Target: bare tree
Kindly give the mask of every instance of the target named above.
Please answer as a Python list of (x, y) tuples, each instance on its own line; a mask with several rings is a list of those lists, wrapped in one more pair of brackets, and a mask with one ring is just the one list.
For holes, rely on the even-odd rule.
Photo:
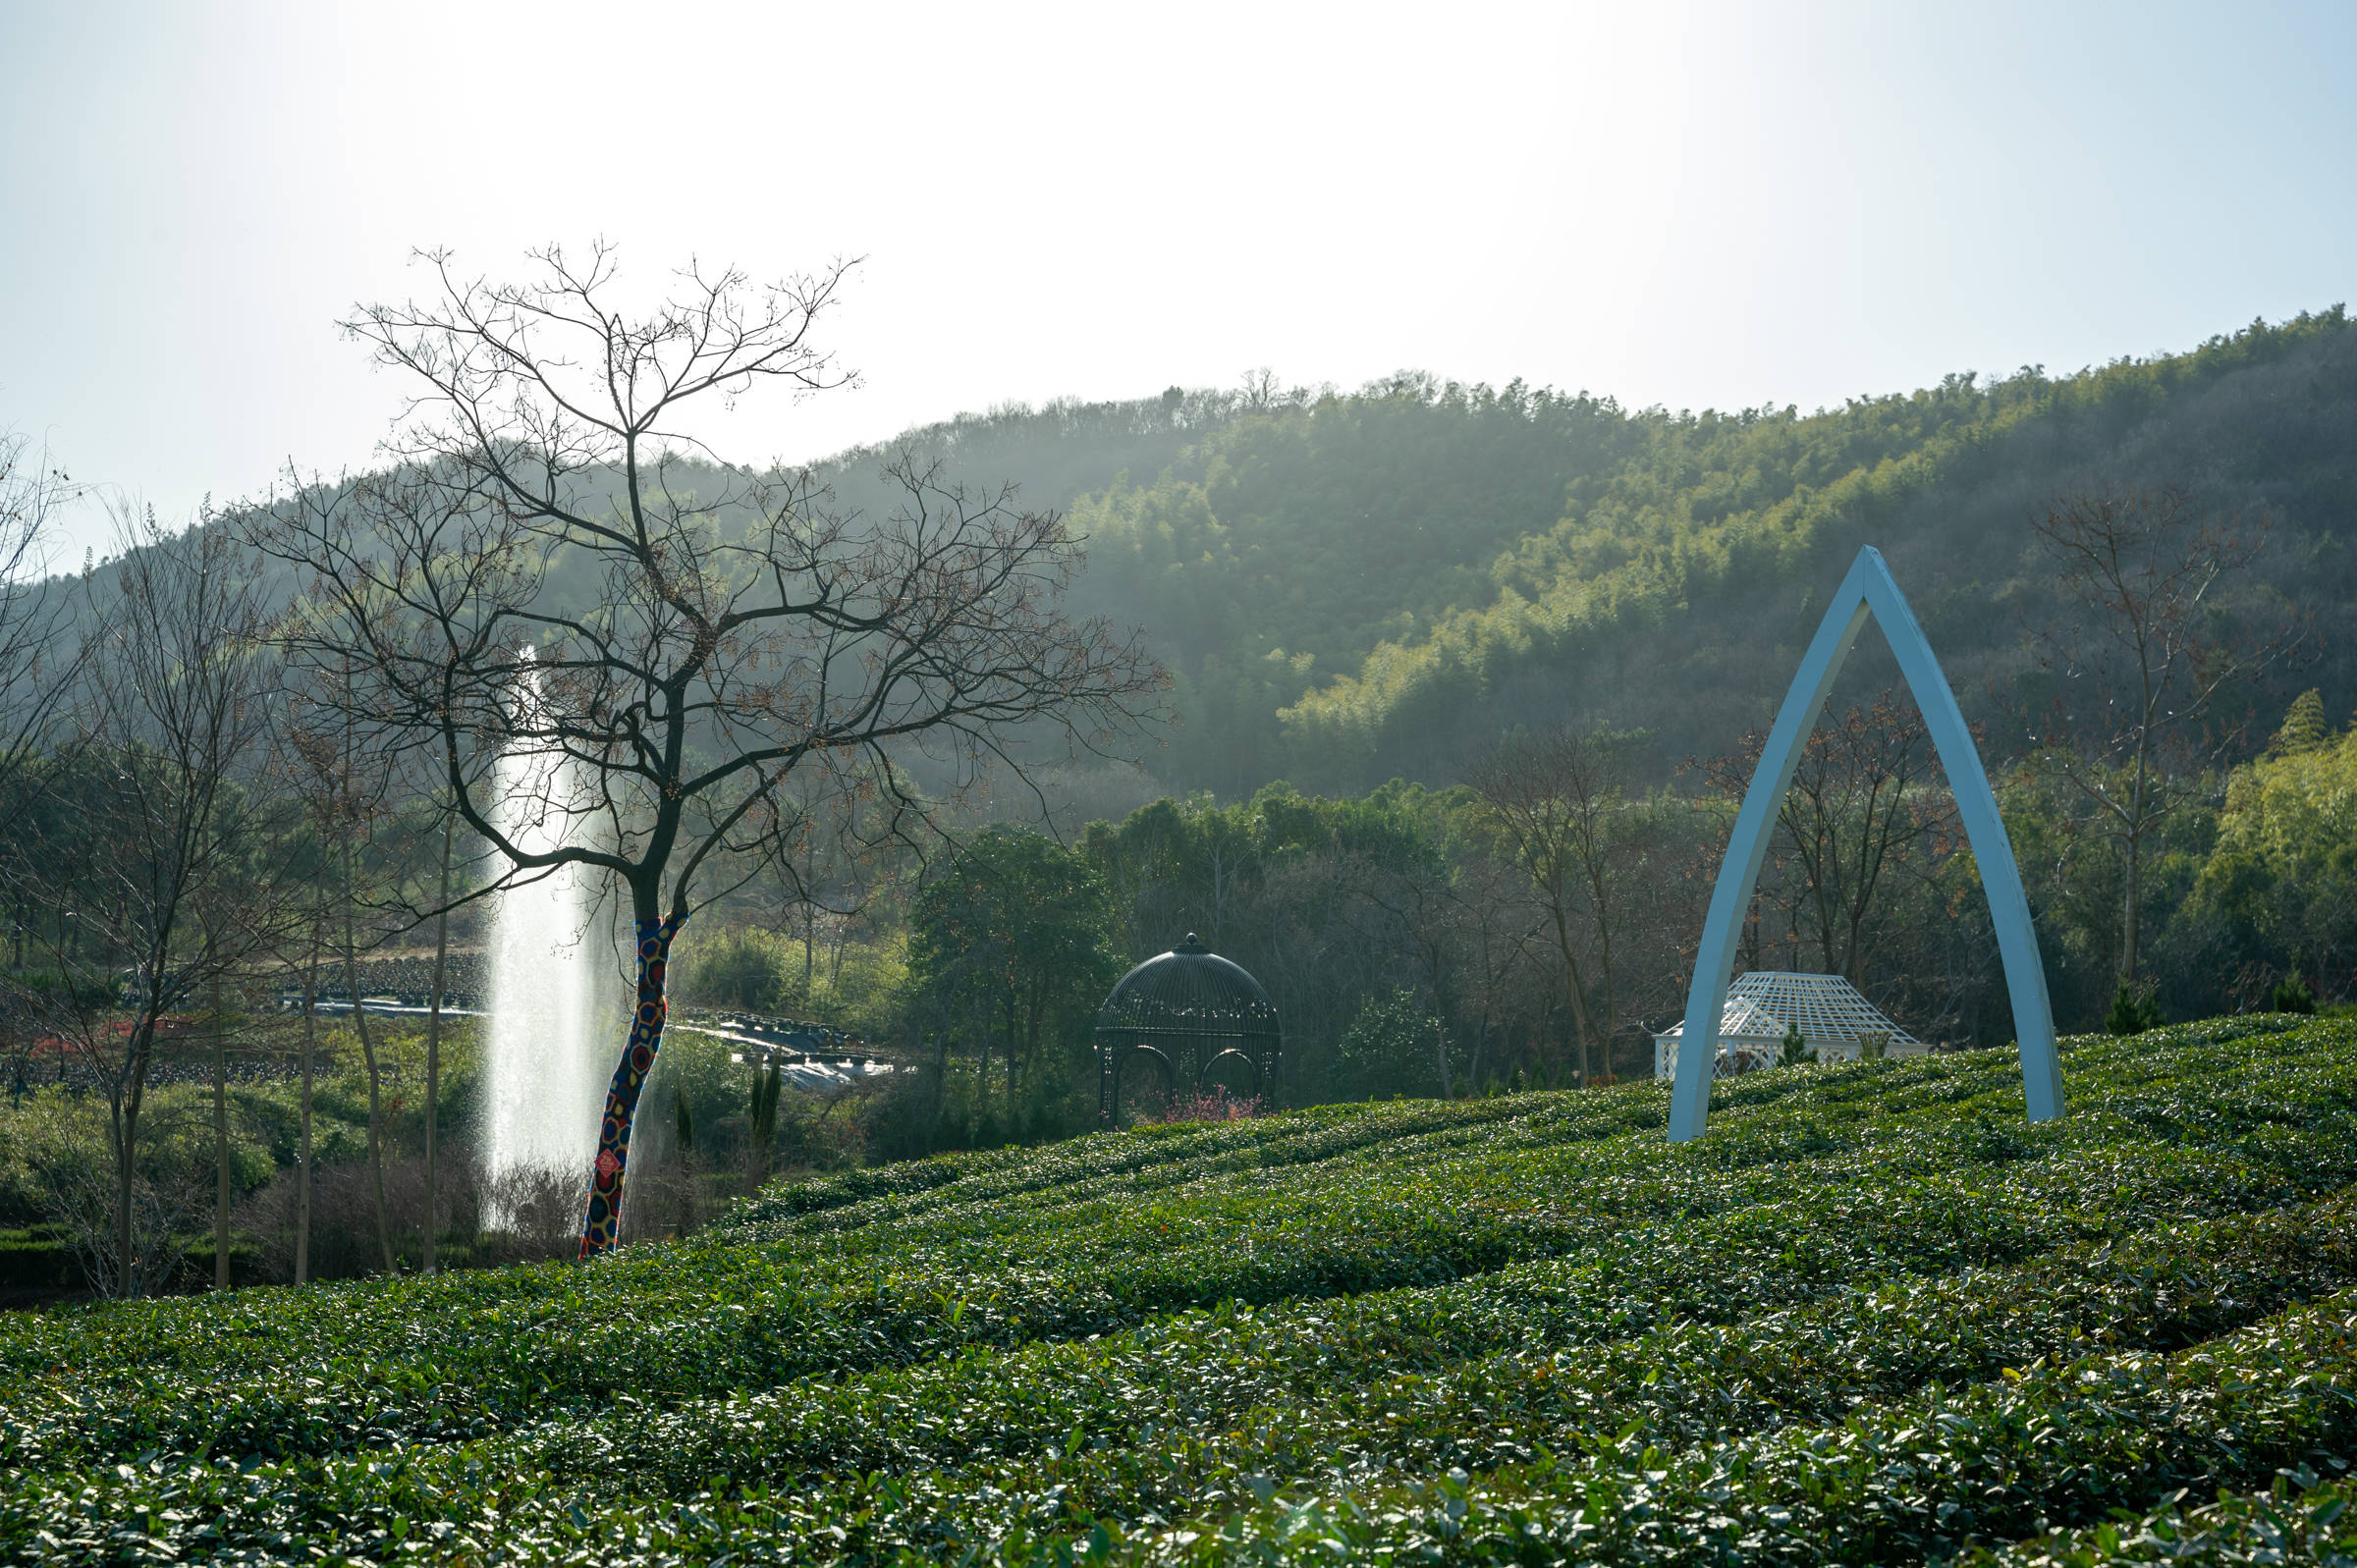
[(1550, 941), (1547, 915), (1530, 896), (1530, 882), (1520, 866), (1483, 853), (1464, 855), (1448, 890), (1444, 917), (1447, 922), (1450, 960), (1462, 1006), (1472, 1014), (1467, 1077), (1476, 1094), (1496, 1069), (1491, 1057), (1492, 1040), (1517, 1011), (1517, 989), (1526, 985), (1534, 969), (1533, 947)]
[[(975, 495), (906, 459), (891, 464), (904, 502), (890, 516), (837, 514), (805, 474), (708, 461), (679, 422), (695, 408), (765, 383), (812, 393), (845, 380), (810, 338), (842, 270), (757, 289), (740, 272), (685, 272), (671, 302), (636, 320), (613, 307), (614, 256), (600, 246), (579, 265), (552, 248), (525, 285), (465, 281), (437, 254), (438, 298), (363, 310), (348, 327), (417, 394), (388, 448), (394, 470), (358, 485), (298, 487), (274, 509), (273, 550), (307, 571), (312, 613), (296, 640), (297, 657), (356, 672), (352, 706), (372, 746), (430, 749), (459, 820), (489, 846), (510, 885), (576, 864), (606, 873), (628, 894), (636, 930), (636, 1005), (602, 1115), (581, 1252), (602, 1252), (617, 1233), (634, 1105), (660, 1045), (670, 946), (695, 907), (760, 868), (792, 817), (779, 792), (795, 776), (879, 791), (891, 822), (922, 823), (928, 809), (899, 763), (923, 761), (952, 792), (993, 759), (1022, 772), (1021, 744), (1042, 728), (1095, 745), (1131, 719), (1162, 678), (1136, 639), (1060, 612), (1079, 545), (1056, 515), (1020, 510), (1011, 492)], [(537, 842), (509, 828), (495, 764), (503, 753), (540, 758)]]
[(2073, 495), (2057, 502), (2031, 525), (2067, 607), (2063, 618), (2038, 635), (2046, 668), (2059, 677), (2061, 690), (2030, 727), (2040, 761), (2079, 795), (2121, 856), (2124, 885), (2119, 919), (2117, 977), (2135, 983), (2145, 854), (2153, 834), (2190, 797), (2200, 772), (2236, 746), (2240, 730), (2220, 700), (2297, 649), (2295, 633), (2273, 615), (2236, 617), (2223, 601), (2226, 587), (2260, 556), (2270, 536), (2270, 520), (2206, 513), (2179, 487)]
[(1576, 1069), (1581, 1088), (1591, 1081), (1591, 1054), (1600, 1044), (1607, 1050), (1618, 1020), (1617, 943), (1629, 880), (1641, 858), (1622, 809), (1628, 737), (1606, 730), (1559, 730), (1537, 735), (1518, 735), (1490, 748), (1471, 769), (1470, 784), (1486, 803), (1498, 831), (1531, 881), (1562, 963), (1568, 1005), (1579, 1042)]
[[(80, 644), (68, 634), (81, 583), (49, 572), (57, 513), (81, 494), (71, 480), (24, 437), (0, 431), (0, 820), (7, 823), (0, 855), (15, 855), (31, 838), (30, 797), (53, 776), (42, 740), (72, 680)], [(27, 1091), (36, 1031), (26, 1027), (23, 1009), (12, 1009), (0, 1032), (6, 1053), (12, 1105)], [(21, 972), (35, 917), (22, 891), (12, 898), (11, 972)]]
[[(1937, 764), (1928, 731), (1912, 702), (1886, 688), (1869, 706), (1851, 705), (1840, 717), (1812, 730), (1779, 814), (1778, 855), (1799, 879), (1784, 912), (1815, 937), (1822, 972), (1841, 975), (1863, 990), (1878, 932), (1873, 918), (1887, 877), (1914, 866), (1918, 849), (1956, 838), (1951, 796), (1929, 786)], [(1740, 802), (1758, 764), (1765, 734), (1748, 733), (1734, 754), (1706, 765), (1705, 776), (1730, 800)]]
[(69, 635), (82, 585), (71, 577), (51, 574), (59, 511), (82, 497), (82, 491), (39, 450), (19, 435), (0, 433), (0, 806), (21, 810), (21, 790), (43, 748), (37, 743), (71, 687), (82, 644)]
[[(380, 1265), (389, 1273), (397, 1269), (385, 1184), (381, 1059), (359, 974), (359, 914), (363, 905), (379, 902), (362, 884), (367, 868), (363, 852), (384, 810), (394, 776), (387, 757), (362, 754), (352, 701), (350, 670), (312, 668), (306, 681), (291, 682), (285, 694), (291, 712), (281, 729), (285, 771), (293, 778), (319, 852), (313, 875), (336, 890), (342, 907), (340, 944), (334, 945), (341, 963), (355, 1033), (361, 1047), (368, 1101), (366, 1143), (372, 1208)], [(313, 944), (328, 932), (313, 925)]]
[(139, 1134), (148, 1071), (160, 1045), (186, 1012), (273, 944), (290, 881), (283, 874), (281, 822), (257, 770), (268, 725), (261, 588), (251, 561), (221, 526), (172, 533), (145, 512), (118, 517), (121, 558), (100, 589), (93, 630), (56, 766), (73, 782), (59, 799), (49, 842), (35, 842), (16, 873), (42, 879), (33, 895), (63, 898), (74, 917), (46, 931), (53, 971), (82, 981), (46, 988), (32, 999), (61, 1038), (88, 1063), (107, 1093), (115, 1179), (113, 1255), (104, 1279), (110, 1289), (135, 1296), (162, 1285), (165, 1261), (135, 1216), (157, 1207), (142, 1198)]

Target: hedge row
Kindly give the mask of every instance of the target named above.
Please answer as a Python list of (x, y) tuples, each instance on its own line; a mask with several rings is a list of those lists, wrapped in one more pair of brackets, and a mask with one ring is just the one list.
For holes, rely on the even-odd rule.
[(2016, 1065), (2002, 1053), (1770, 1074), (1722, 1087), (1708, 1139), (1668, 1146), (1659, 1088), (1346, 1108), (934, 1161), (771, 1193), (693, 1241), (573, 1266), (52, 1312), (0, 1324), (0, 1554), (54, 1560), (662, 1560), (1223, 1559), (1946, 1560), (1964, 1552), (2093, 1563), (2198, 1540), (2246, 1552), (2297, 1513), (2306, 1540), (2331, 1545), (2333, 1479), (2274, 1482), (2350, 1446), (2357, 1240), (2357, 1030), (2263, 1018), (2070, 1046), (2070, 1117), (2024, 1126)]

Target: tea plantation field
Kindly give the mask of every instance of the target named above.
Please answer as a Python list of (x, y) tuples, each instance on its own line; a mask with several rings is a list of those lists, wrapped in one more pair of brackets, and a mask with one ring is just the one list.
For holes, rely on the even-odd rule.
[(2066, 1046), (2067, 1118), (2025, 1127), (2016, 1063), (2001, 1052), (1762, 1075), (1723, 1085), (1707, 1139), (1672, 1149), (1658, 1088), (1332, 1108), (880, 1168), (773, 1192), (704, 1236), (597, 1263), (58, 1312), (0, 1321), (0, 1559), (17, 1561), (888, 1562), (2342, 1562), (2356, 1559), (2357, 1026), (2271, 1016)]

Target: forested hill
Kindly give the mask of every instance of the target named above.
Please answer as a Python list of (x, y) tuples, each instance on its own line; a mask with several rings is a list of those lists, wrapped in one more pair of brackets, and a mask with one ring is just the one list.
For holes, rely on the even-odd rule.
[[(1779, 698), (1829, 592), (1863, 542), (1885, 550), (1968, 707), (1995, 721), (2046, 608), (2028, 524), (2054, 498), (2082, 489), (2175, 482), (2211, 509), (2270, 513), (2276, 529), (2261, 569), (2331, 628), (2357, 601), (2357, 333), (2341, 309), (2214, 340), (2192, 351), (2053, 378), (2032, 369), (1994, 382), (1957, 374), (1936, 387), (1802, 416), (1791, 409), (1694, 414), (1623, 409), (1608, 400), (1449, 385), (1409, 376), (1359, 393), (1234, 414), (1155, 474), (1133, 471), (1071, 504), (1093, 543), (1083, 601), (1148, 626), (1179, 675), (1184, 727), (1162, 761), (1169, 782), (1237, 792), (1274, 777), (1343, 788), (1398, 774), (1446, 783), (1466, 751), (1513, 723), (1584, 713), (1652, 730), (1659, 759), (1722, 751)], [(2335, 714), (2357, 701), (2357, 667), (2330, 635), (2311, 675)], [(1895, 673), (1880, 649), (1857, 662), (1859, 685)]]
[[(1995, 753), (2009, 751), (2029, 630), (2050, 619), (2029, 524), (2055, 499), (2083, 490), (2174, 482), (2218, 512), (2268, 513), (2276, 529), (2260, 570), (2316, 618), (2320, 663), (2300, 676), (2337, 716), (2357, 705), (2357, 655), (2329, 633), (2357, 609), (2357, 330), (2339, 306), (2274, 326), (2261, 323), (2189, 351), (2053, 377), (2031, 368), (1995, 381), (1957, 373), (1935, 387), (1814, 412), (1628, 410), (1607, 397), (1450, 384), (1409, 372), (1352, 393), (1180, 390), (1129, 402), (1012, 406), (920, 428), (817, 465), (840, 507), (891, 511), (898, 495), (879, 470), (903, 451), (974, 487), (1017, 486), (1023, 506), (1067, 510), (1090, 545), (1074, 607), (1143, 626), (1174, 674), (1177, 722), (1144, 760), (1165, 786), (1239, 797), (1280, 777), (1319, 790), (1354, 790), (1395, 776), (1453, 783), (1470, 753), (1512, 725), (1588, 717), (1646, 731), (1657, 778), (1678, 759), (1726, 753), (1780, 698), (1827, 595), (1864, 542), (1883, 548)], [(1895, 678), (1887, 654), (1870, 638), (1848, 680), (1861, 693)], [(2272, 725), (2281, 694), (2259, 698)]]

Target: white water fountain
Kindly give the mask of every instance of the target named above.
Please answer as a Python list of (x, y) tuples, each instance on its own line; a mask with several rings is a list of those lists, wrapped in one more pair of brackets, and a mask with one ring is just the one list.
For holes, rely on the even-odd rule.
[[(485, 1070), (484, 1161), (495, 1193), (510, 1174), (545, 1171), (579, 1180), (585, 1191), (610, 1066), (599, 1048), (593, 1000), (595, 946), (588, 929), (597, 903), (575, 866), (567, 866), (497, 897), (492, 920)], [(574, 797), (575, 764), (558, 753), (519, 749), (502, 754), (496, 770), (498, 827), (520, 849), (544, 852), (562, 844), (567, 821), (563, 806)], [(525, 701), (537, 702), (539, 684), (533, 679)]]

